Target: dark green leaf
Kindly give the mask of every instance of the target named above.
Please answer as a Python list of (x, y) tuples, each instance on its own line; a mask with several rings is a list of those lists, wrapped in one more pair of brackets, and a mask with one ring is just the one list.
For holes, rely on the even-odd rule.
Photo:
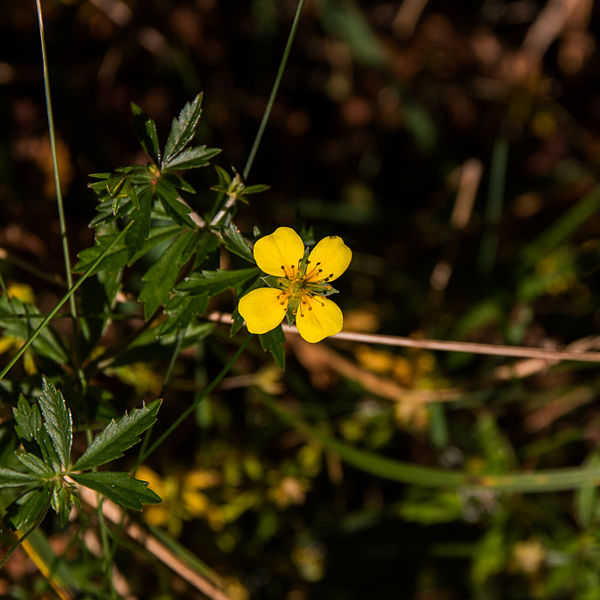
[(229, 335), (232, 337), (243, 327), (244, 323), (244, 319), (240, 314), (236, 306), (232, 313), (232, 322)]
[[(117, 239), (119, 233), (109, 233), (111, 234), (97, 236), (93, 247), (82, 250), (78, 255), (80, 260), (73, 268), (74, 271), (83, 273), (89, 269), (106, 249), (113, 242)], [(126, 265), (128, 257), (128, 251), (124, 240), (114, 245), (108, 253), (97, 266), (91, 274), (104, 270), (118, 271)]]
[(196, 231), (187, 231), (180, 236), (166, 249), (158, 260), (146, 273), (143, 277), (144, 283), (140, 291), (139, 298), (144, 304), (144, 310), (145, 318), (149, 318), (159, 306), (167, 303), (172, 289), (178, 277), (180, 268), (185, 264), (190, 257), (198, 238)]
[(38, 485), (42, 483), (43, 479), (31, 473), (24, 473), (5, 468), (0, 467), (0, 488), (25, 486)]
[(73, 470), (86, 470), (99, 466), (122, 456), (123, 452), (139, 442), (139, 436), (154, 423), (161, 404), (159, 399), (140, 409), (133, 409), (129, 414), (125, 413), (119, 420), (110, 422), (94, 439), (86, 451), (73, 466)]
[[(19, 436), (26, 450), (32, 455), (39, 460), (41, 453), (42, 462), (45, 466), (41, 470), (47, 469), (54, 474), (63, 471), (61, 461), (51, 439), (44, 426), (39, 408), (35, 405), (30, 406), (25, 399), (21, 397), (16, 408), (12, 410), (15, 418), (15, 430)], [(34, 466), (29, 465), (34, 471), (36, 470)], [(30, 460), (25, 457), (25, 461)]]
[(191, 194), (195, 194), (196, 192), (192, 185), (184, 179), (178, 174), (174, 172), (167, 172), (162, 173), (161, 177), (170, 183), (177, 188), (183, 191), (187, 192)]
[(261, 345), (264, 351), (269, 351), (272, 355), (276, 363), (281, 369), (285, 369), (285, 337), (281, 325), (264, 334), (259, 335)]
[(222, 229), (225, 246), (228, 250), (250, 262), (255, 263), (251, 247), (247, 241), (236, 226), (232, 224), (229, 224)]
[(52, 468), (55, 473), (61, 472), (63, 468), (61, 459), (58, 455), (51, 439), (45, 428), (43, 426), (39, 431), (36, 440), (41, 451), (42, 457), (45, 463)]
[(27, 492), (18, 498), (7, 507), (4, 522), (14, 530), (27, 528), (39, 521), (42, 516), (47, 510), (50, 504), (51, 486), (47, 483), (44, 487), (31, 490)]
[(146, 152), (156, 164), (160, 164), (160, 152), (157, 131), (155, 122), (149, 116), (145, 114), (139, 106), (131, 102), (131, 109), (134, 116), (133, 121), (133, 129), (136, 136), (141, 145)]
[(72, 487), (63, 483), (57, 481), (54, 486), (51, 499), (51, 506), (58, 515), (62, 526), (65, 526), (68, 520), (74, 501), (74, 491)]
[(176, 156), (182, 152), (189, 143), (193, 140), (202, 112), (201, 106), (203, 97), (203, 93), (199, 93), (192, 102), (186, 104), (183, 108), (178, 118), (173, 120), (171, 129), (165, 146), (164, 153), (163, 166), (167, 166)]
[(139, 208), (132, 212), (130, 216), (134, 223), (125, 236), (125, 245), (127, 248), (130, 259), (135, 256), (143, 247), (148, 237), (150, 229), (153, 189), (149, 187), (140, 187), (138, 192)]
[(16, 458), (31, 472), (45, 479), (51, 478), (54, 474), (54, 470), (36, 455), (27, 452), (17, 451), (15, 454)]
[(60, 459), (62, 468), (67, 470), (70, 465), (70, 456), (72, 441), (72, 420), (70, 411), (67, 407), (62, 395), (44, 376), (43, 380), (42, 393), (38, 400), (44, 422), (44, 426)]
[(231, 288), (243, 283), (251, 278), (256, 276), (260, 271), (256, 268), (247, 268), (249, 269), (229, 270), (203, 271), (200, 273), (193, 273), (177, 286), (176, 290), (180, 292), (185, 292), (192, 293), (196, 295), (202, 294), (206, 294), (211, 297)]
[(153, 226), (150, 231), (148, 239), (145, 242), (141, 250), (131, 258), (129, 259), (128, 263), (129, 266), (133, 264), (157, 245), (168, 240), (181, 231), (181, 226), (170, 224), (166, 226)]
[(207, 294), (196, 296), (189, 295), (181, 296), (175, 296), (169, 300), (165, 308), (165, 313), (167, 317), (161, 324), (158, 334), (163, 336), (176, 330), (186, 328), (196, 316), (203, 313), (207, 309), (209, 298)]
[(116, 296), (120, 288), (122, 272), (102, 271), (86, 280), (79, 290), (80, 324), (82, 336), (82, 342), (80, 348), (80, 359), (82, 360), (88, 357), (90, 352), (95, 348), (111, 318), (111, 314)]
[(42, 426), (41, 414), (37, 405), (30, 405), (23, 395), (20, 395), (18, 400), (17, 407), (13, 408), (13, 413), (15, 421), (15, 430), (20, 439), (23, 441), (31, 442), (37, 438), (37, 434)]
[(83, 474), (73, 474), (72, 478), (80, 484), (101, 493), (110, 500), (125, 508), (136, 510), (141, 510), (143, 504), (154, 504), (162, 502), (160, 497), (151, 490), (147, 488), (147, 482), (132, 478), (129, 474), (120, 472), (91, 472)]
[(245, 187), (243, 193), (243, 195), (260, 193), (270, 189), (270, 185), (261, 184), (258, 184), (254, 185)]
[(176, 223), (183, 227), (196, 228), (196, 225), (189, 216), (191, 209), (188, 205), (183, 202), (175, 186), (171, 182), (161, 177), (156, 184), (155, 191), (166, 214), (170, 218)]
[(221, 152), (221, 150), (217, 148), (208, 148), (205, 146), (197, 146), (192, 148), (188, 148), (184, 150), (179, 154), (171, 159), (168, 163), (163, 163), (163, 168), (182, 170), (204, 167), (209, 165), (209, 160)]
[[(10, 335), (25, 341), (41, 323), (43, 319), (35, 305), (24, 303), (16, 297), (10, 299), (5, 296), (0, 296), (0, 326), (3, 330), (5, 335)], [(32, 345), (34, 352), (59, 364), (68, 363), (69, 359), (58, 337), (52, 328), (46, 327), (35, 340)]]

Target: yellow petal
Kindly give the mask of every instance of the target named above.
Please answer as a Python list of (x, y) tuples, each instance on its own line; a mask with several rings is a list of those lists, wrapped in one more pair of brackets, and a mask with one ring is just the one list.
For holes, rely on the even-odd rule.
[(254, 244), (254, 257), (259, 268), (270, 275), (291, 277), (297, 271), (299, 261), (303, 258), (304, 252), (304, 243), (298, 234), (292, 229), (288, 227), (279, 227), (275, 232), (260, 239)]
[(313, 298), (305, 296), (297, 312), (296, 319), (296, 325), (301, 336), (307, 341), (313, 343), (318, 342), (328, 336), (335, 335), (341, 331), (343, 324), (343, 315), (341, 310), (333, 301), (321, 296), (317, 296)]
[(286, 313), (288, 304), (288, 300), (281, 291), (273, 288), (259, 288), (249, 292), (240, 299), (238, 306), (238, 310), (246, 322), (247, 328), (250, 333), (260, 334), (265, 333), (273, 329), (280, 324)]
[(319, 241), (310, 254), (308, 258), (309, 263), (307, 268), (306, 275), (308, 281), (332, 281), (340, 276), (348, 267), (352, 258), (352, 253), (339, 236), (329, 236)]

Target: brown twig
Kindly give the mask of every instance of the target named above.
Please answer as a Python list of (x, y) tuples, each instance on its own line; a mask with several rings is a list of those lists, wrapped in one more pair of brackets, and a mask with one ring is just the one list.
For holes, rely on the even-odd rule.
[[(188, 566), (168, 548), (154, 536), (150, 534), (137, 524), (130, 522), (125, 518), (124, 530), (129, 537), (145, 547), (147, 551), (171, 569), (191, 585), (204, 594), (211, 600), (233, 600), (223, 590), (219, 589), (216, 585)], [(102, 503), (102, 512), (105, 518), (116, 524), (121, 524), (123, 517), (123, 512), (118, 506), (105, 498)], [(79, 494), (82, 500), (93, 508), (97, 508), (97, 500), (95, 492), (84, 487), (78, 486)]]
[[(562, 361), (576, 361), (600, 363), (600, 352), (590, 352), (551, 350), (530, 347), (501, 345), (413, 338), (378, 334), (367, 334), (355, 332), (342, 331), (330, 339), (353, 341), (379, 345), (416, 348), (442, 351), (524, 358), (534, 358), (557, 362)], [(231, 314), (214, 312), (207, 317), (210, 321), (231, 324), (232, 320)], [(298, 334), (297, 328), (283, 324), (283, 331), (294, 334)]]

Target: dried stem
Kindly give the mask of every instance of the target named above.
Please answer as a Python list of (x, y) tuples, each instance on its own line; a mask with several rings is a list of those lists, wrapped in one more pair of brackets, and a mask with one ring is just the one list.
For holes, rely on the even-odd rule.
[[(343, 331), (332, 337), (333, 339), (381, 345), (416, 348), (443, 351), (525, 358), (536, 358), (555, 362), (568, 360), (572, 361), (593, 362), (600, 363), (600, 352), (590, 352), (551, 350), (531, 347), (488, 344), (412, 338), (406, 337), (376, 334), (367, 334), (355, 332)], [(207, 316), (209, 320), (229, 324), (233, 321), (230, 314), (214, 312)], [(291, 327), (284, 324), (283, 329), (286, 333), (298, 334), (296, 327)]]

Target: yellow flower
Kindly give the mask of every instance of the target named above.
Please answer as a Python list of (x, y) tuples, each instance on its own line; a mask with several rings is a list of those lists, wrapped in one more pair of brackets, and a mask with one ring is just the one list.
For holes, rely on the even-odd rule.
[(263, 287), (251, 291), (240, 299), (238, 309), (251, 333), (263, 334), (277, 327), (287, 314), (290, 321), (295, 317), (299, 333), (306, 341), (314, 343), (341, 331), (343, 324), (342, 312), (336, 304), (325, 297), (336, 291), (329, 285), (347, 269), (353, 254), (339, 236), (330, 236), (321, 240), (307, 256), (302, 239), (292, 228), (280, 227), (273, 233), (258, 240), (254, 247), (254, 257), (259, 268), (271, 277), (265, 278), (266, 283), (273, 287)]

